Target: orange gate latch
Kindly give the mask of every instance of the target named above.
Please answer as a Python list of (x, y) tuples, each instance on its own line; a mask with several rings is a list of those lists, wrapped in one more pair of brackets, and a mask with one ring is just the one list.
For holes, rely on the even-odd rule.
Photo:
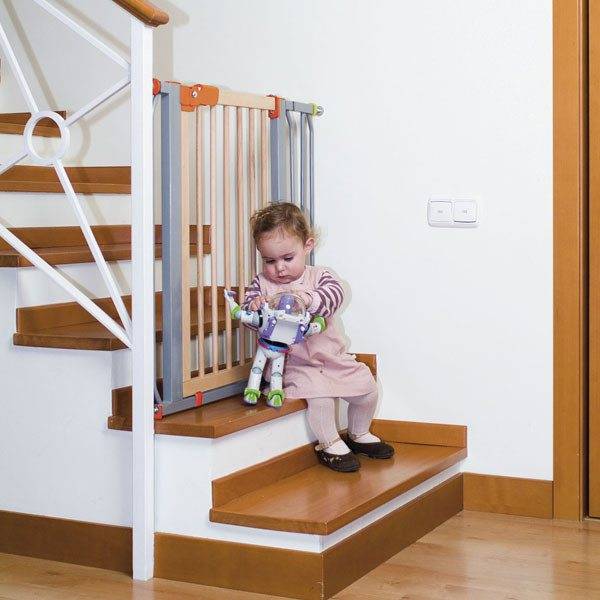
[(217, 104), (219, 97), (219, 88), (217, 87), (201, 84), (193, 84), (195, 85), (187, 86), (181, 85), (180, 92), (181, 111), (190, 112), (194, 111), (197, 106), (214, 106)]

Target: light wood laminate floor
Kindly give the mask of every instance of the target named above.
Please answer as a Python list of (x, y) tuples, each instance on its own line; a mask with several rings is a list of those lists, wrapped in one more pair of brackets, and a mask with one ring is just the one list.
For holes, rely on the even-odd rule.
[[(463, 512), (442, 525), (432, 532), (335, 596), (338, 600), (463, 599), (485, 600), (516, 599), (600, 599), (600, 522), (576, 523), (470, 512)], [(220, 589), (157, 579), (146, 583), (133, 582), (125, 575), (97, 569), (9, 555), (0, 554), (0, 600), (98, 600), (102, 599), (127, 600), (268, 600), (269, 596)]]

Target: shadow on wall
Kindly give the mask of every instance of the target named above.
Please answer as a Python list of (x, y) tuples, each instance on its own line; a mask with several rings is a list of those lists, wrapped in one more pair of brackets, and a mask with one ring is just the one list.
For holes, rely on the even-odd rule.
[(169, 22), (166, 26), (159, 27), (155, 30), (154, 55), (154, 69), (155, 77), (161, 80), (175, 80), (174, 67), (174, 39), (178, 29), (189, 24), (190, 20), (189, 15), (171, 2), (161, 0), (160, 8), (169, 14)]

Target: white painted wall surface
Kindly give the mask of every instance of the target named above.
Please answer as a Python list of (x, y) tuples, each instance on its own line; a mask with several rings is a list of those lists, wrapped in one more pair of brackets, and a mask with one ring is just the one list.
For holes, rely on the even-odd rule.
[(0, 422), (0, 510), (127, 526), (131, 526), (131, 437), (127, 433), (108, 430), (106, 425), (111, 409), (111, 353), (15, 347), (12, 343), (15, 316), (17, 279), (15, 269), (0, 269), (0, 369), (2, 418)]
[[(381, 0), (376, 4), (354, 0), (223, 2), (173, 0), (161, 4), (171, 15), (171, 24), (157, 31), (157, 76), (320, 102), (327, 112), (317, 123), (317, 217), (323, 238), (317, 258), (337, 271), (353, 290), (341, 317), (353, 350), (378, 353), (382, 400), (379, 417), (465, 424), (469, 426), (469, 455), (465, 471), (552, 479), (552, 375), (551, 2), (541, 0), (396, 2)], [(16, 294), (14, 270), (1, 272), (2, 358), (3, 392), (13, 398), (1, 437), (23, 462), (2, 461), (2, 509), (121, 524), (130, 523), (130, 447), (128, 434), (106, 431), (112, 366), (123, 362), (106, 354), (9, 348), (16, 300), (25, 301), (25, 289)], [(91, 123), (98, 143), (87, 145), (84, 131), (72, 159), (90, 164), (128, 164), (129, 148), (117, 131), (128, 131), (127, 115), (118, 102), (106, 115), (110, 124)], [(426, 223), (426, 201), (431, 196), (474, 197), (480, 200), (481, 226), (474, 230), (430, 229)], [(32, 453), (10, 424), (59, 409), (69, 416), (68, 426), (48, 427), (39, 437), (41, 450)], [(110, 26), (104, 37), (121, 45), (127, 22), (110, 2), (80, 1), (76, 12), (93, 20), (101, 13), (109, 15)], [(39, 23), (36, 40), (74, 52), (69, 39)], [(99, 486), (88, 489), (76, 476), (84, 446), (93, 458), (85, 466)], [(69, 89), (86, 74), (80, 54), (62, 82)], [(10, 224), (36, 224), (31, 208), (20, 211), (15, 197)], [(102, 90), (79, 85), (67, 109)], [(97, 82), (113, 82), (113, 72), (93, 57)], [(59, 408), (45, 399), (59, 379), (64, 400)], [(63, 493), (51, 487), (61, 465), (65, 465)], [(211, 468), (217, 475), (234, 469), (219, 457)], [(296, 418), (299, 439), (307, 436), (303, 419)], [(247, 465), (263, 459), (245, 448)], [(35, 481), (35, 494), (18, 483)], [(177, 475), (177, 461), (162, 463), (158, 460)], [(158, 495), (158, 525), (165, 519)], [(22, 110), (13, 97), (6, 110)], [(271, 429), (284, 440), (286, 427)], [(45, 353), (42, 371), (34, 360)], [(384, 307), (392, 305), (395, 315), (384, 314)]]
[[(382, 396), (379, 417), (464, 424), (469, 427), (469, 456), (464, 470), (493, 474), (552, 479), (552, 45), (552, 3), (548, 0), (428, 0), (420, 2), (380, 0), (376, 3), (355, 0), (303, 1), (257, 0), (253, 2), (173, 0), (163, 6), (172, 14), (171, 26), (157, 30), (156, 69), (160, 78), (217, 84), (260, 93), (277, 93), (292, 99), (316, 101), (325, 107), (325, 116), (317, 121), (317, 220), (323, 234), (317, 262), (333, 267), (353, 290), (342, 317), (353, 350), (378, 353)], [(429, 229), (426, 218), (426, 200), (435, 194), (479, 199), (482, 224), (475, 230)]]

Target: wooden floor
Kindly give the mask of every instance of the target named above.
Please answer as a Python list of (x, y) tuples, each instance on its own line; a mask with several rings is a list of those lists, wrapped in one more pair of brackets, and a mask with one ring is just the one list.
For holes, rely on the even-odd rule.
[[(490, 600), (509, 599), (567, 599), (572, 600), (600, 598), (600, 522), (575, 523), (470, 512), (462, 512), (334, 597), (339, 600), (462, 599)], [(133, 582), (125, 575), (84, 567), (0, 554), (0, 600), (46, 599), (77, 600), (125, 599), (152, 600), (200, 599), (205, 600), (268, 600), (268, 596), (206, 587), (162, 580), (143, 583)]]

